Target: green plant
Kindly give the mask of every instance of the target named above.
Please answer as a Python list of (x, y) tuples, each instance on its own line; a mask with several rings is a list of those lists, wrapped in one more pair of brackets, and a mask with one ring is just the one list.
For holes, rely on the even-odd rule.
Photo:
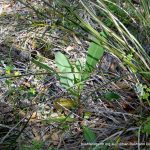
[[(45, 64), (40, 62), (40, 61), (34, 59), (31, 61), (40, 67), (50, 72), (55, 74), (58, 78), (62, 86), (69, 92), (74, 96), (74, 100), (76, 101), (77, 105), (80, 105), (80, 99), (81, 93), (83, 89), (84, 82), (88, 79), (89, 79), (90, 75), (94, 70), (97, 63), (103, 55), (104, 51), (103, 47), (101, 45), (97, 40), (93, 40), (93, 42), (91, 42), (89, 47), (88, 50), (85, 64), (79, 60), (78, 60), (74, 63), (69, 60), (63, 53), (59, 52), (57, 52), (55, 56), (55, 60), (58, 70), (58, 72), (55, 71), (50, 67)], [(102, 32), (101, 31), (100, 35), (102, 38), (106, 37), (104, 33)]]
[(144, 88), (144, 91), (142, 97), (143, 100), (149, 100), (150, 96), (150, 87), (147, 87), (146, 85), (142, 88)]
[(44, 144), (44, 142), (42, 141), (32, 140), (31, 146), (27, 145), (23, 145), (21, 148), (21, 150), (41, 150)]
[(120, 97), (121, 96), (116, 93), (112, 92), (106, 92), (104, 95), (105, 98), (110, 101), (114, 100), (118, 100)]
[(150, 96), (150, 87), (149, 87), (146, 85), (140, 84), (136, 84), (136, 93), (138, 93), (140, 99), (144, 101), (148, 101), (147, 102), (149, 105), (150, 106), (149, 98)]
[[(101, 26), (102, 30), (104, 31), (107, 36), (107, 41), (105, 37), (100, 36), (99, 31), (95, 29), (92, 25), (94, 25), (87, 22), (82, 18), (78, 15), (78, 11), (71, 6), (69, 6), (66, 1), (66, 3), (62, 3), (60, 2), (59, 4), (68, 10), (69, 14), (66, 18), (66, 19), (70, 18), (70, 14), (78, 21), (74, 22), (82, 29), (87, 33), (93, 36), (102, 46), (106, 51), (108, 51), (118, 57), (122, 62), (122, 64), (128, 68), (130, 73), (134, 75), (135, 82), (138, 84), (142, 82), (144, 82), (145, 85), (149, 86), (150, 76), (150, 58), (148, 54), (144, 48), (142, 47), (145, 41), (149, 42), (149, 37), (148, 28), (150, 28), (150, 24), (148, 19), (150, 12), (148, 8), (149, 4), (149, 1), (145, 0), (141, 1), (141, 3), (138, 9), (137, 9), (131, 1), (125, 1), (125, 7), (122, 7), (118, 4), (114, 2), (113, 5), (128, 16), (132, 21), (128, 22), (128, 26), (135, 26), (135, 22), (137, 24), (138, 28), (141, 28), (142, 35), (145, 39), (142, 43), (137, 40), (130, 30), (130, 29), (125, 26), (121, 20), (123, 18), (118, 18), (114, 12), (116, 11), (109, 7), (107, 4), (112, 4), (112, 1), (108, 0), (99, 0), (95, 2), (88, 2), (94, 7), (92, 7), (86, 3), (82, 0), (80, 2), (85, 9), (89, 14), (94, 22), (98, 22), (96, 23)], [(104, 16), (105, 16), (105, 20), (109, 20), (113, 26), (108, 26), (102, 18), (101, 18), (97, 15), (97, 11), (102, 11)], [(145, 92), (142, 99), (149, 99), (148, 98), (150, 93), (146, 92)], [(145, 80), (142, 80), (138, 77), (141, 77)], [(139, 93), (137, 93), (137, 94), (141, 100)]]
[(83, 128), (83, 131), (84, 137), (86, 141), (86, 142), (91, 143), (95, 142), (96, 140), (96, 135), (91, 129), (86, 126), (81, 127)]
[(147, 118), (143, 125), (143, 130), (141, 130), (145, 133), (150, 134), (150, 117), (147, 117)]
[[(47, 6), (38, 8), (37, 6), (30, 6), (36, 13), (39, 20), (32, 20), (32, 16), (30, 24), (33, 27), (49, 27), (46, 29), (50, 30), (54, 28), (64, 29), (68, 32), (69, 31), (81, 36), (81, 34), (84, 33), (82, 36), (87, 40), (90, 40), (84, 37), (84, 35), (88, 35), (92, 36), (92, 41), (88, 50), (86, 60), (84, 63), (80, 60), (73, 61), (67, 58), (64, 54), (60, 52), (56, 53), (55, 58), (55, 62), (57, 66), (58, 70), (56, 71), (49, 66), (43, 63), (39, 60), (34, 59), (31, 61), (38, 66), (55, 75), (59, 79), (60, 83), (69, 93), (78, 106), (82, 103), (80, 101), (85, 82), (90, 76), (94, 70), (96, 65), (101, 58), (104, 52), (104, 50), (111, 53), (119, 58), (126, 67), (132, 76), (135, 80), (137, 91), (136, 91), (140, 99), (146, 104), (145, 99), (149, 105), (150, 90), (149, 86), (150, 76), (150, 58), (143, 47), (143, 40), (137, 40), (134, 36), (142, 32), (142, 36), (144, 36), (144, 41), (149, 41), (149, 34), (148, 29), (150, 28), (149, 19), (150, 21), (149, 4), (150, 6), (149, 0), (140, 1), (140, 5), (137, 6), (133, 4), (131, 0), (124, 0), (119, 3), (117, 3), (121, 0), (107, 0), (87, 1), (90, 3), (85, 3), (85, 0), (78, 1), (78, 3), (83, 10), (84, 8), (91, 18), (91, 22), (86, 22), (84, 17), (83, 19), (80, 14), (79, 16), (78, 10), (75, 5), (66, 4), (66, 0), (56, 0), (56, 5), (50, 5), (49, 1), (45, 0), (41, 0)], [(86, 142), (94, 142), (96, 139), (94, 132), (89, 128), (83, 125), (83, 132)], [(74, 118), (63, 116), (55, 118), (51, 118), (48, 120), (43, 120), (47, 123), (55, 122), (62, 123), (65, 121), (70, 122), (74, 122)], [(115, 92), (108, 92), (103, 96), (108, 100), (120, 99), (120, 96)], [(150, 124), (149, 116), (144, 125), (144, 132), (150, 134), (149, 128)], [(27, 91), (30, 96), (34, 96), (36, 91), (33, 86)], [(63, 106), (67, 108), (75, 104), (70, 101), (69, 103), (66, 99)], [(36, 143), (32, 143), (32, 146), (28, 149), (39, 149), (42, 147)], [(6, 74), (11, 77), (12, 71), (11, 67), (6, 67)], [(138, 26), (137, 30), (133, 36), (130, 26)], [(52, 25), (45, 23), (45, 19), (51, 19), (52, 14), (54, 17), (52, 20)], [(7, 85), (9, 86), (12, 84), (11, 80), (6, 80)], [(100, 28), (96, 28), (95, 24), (99, 24)], [(62, 104), (62, 101), (56, 101), (56, 105), (58, 103)], [(46, 50), (52, 45), (47, 45)], [(95, 149), (100, 149), (100, 147), (95, 147)], [(104, 31), (99, 34), (100, 30)], [(41, 45), (37, 45), (37, 47), (41, 47)], [(17, 71), (14, 75), (18, 75)], [(107, 85), (112, 82), (111, 80)], [(64, 127), (64, 129), (69, 127)], [(29, 4), (29, 1), (26, 2)], [(55, 18), (59, 17), (59, 19)]]
[[(124, 1), (122, 6), (118, 1), (102, 0), (98, 0), (94, 2), (89, 1), (89, 3), (86, 3), (82, 0), (76, 3), (76, 6), (72, 5), (67, 1), (56, 1), (55, 7), (45, 0), (42, 0), (44, 4), (49, 8), (41, 11), (29, 3), (23, 3), (28, 7), (32, 9), (43, 18), (50, 18), (49, 12), (53, 12), (55, 17), (61, 16), (63, 18), (55, 27), (67, 30), (67, 31), (72, 32), (78, 35), (83, 36), (78, 32), (87, 33), (91, 35), (97, 39), (102, 46), (104, 48), (111, 53), (117, 56), (122, 62), (125, 65), (131, 70), (131, 73), (134, 73), (137, 81), (139, 79), (135, 74), (140, 74), (144, 78), (149, 81), (150, 79), (150, 58), (143, 48), (141, 43), (134, 37), (130, 30), (123, 23), (121, 14), (125, 15), (131, 20), (128, 24), (128, 26), (135, 26), (135, 24), (139, 27), (140, 33), (144, 34), (144, 41), (149, 41), (149, 34), (148, 30), (150, 26), (149, 17), (150, 12), (148, 7), (150, 2), (146, 0), (141, 1), (139, 6), (137, 9), (135, 6), (130, 0)], [(79, 13), (77, 7), (81, 8), (81, 5), (88, 12), (95, 24), (96, 22), (107, 35), (107, 41), (99, 35), (99, 31), (92, 26), (94, 24), (89, 24), (82, 18), (78, 15)], [(69, 28), (64, 22), (71, 23), (75, 25), (78, 28)], [(112, 26), (108, 26), (105, 20), (107, 20), (111, 22)], [(102, 13), (104, 17), (99, 17), (99, 13)], [(130, 53), (133, 56), (129, 59)], [(23, 0), (18, 0), (21, 1)]]
[[(149, 72), (150, 68), (149, 69), (150, 63), (150, 59), (141, 45), (131, 33), (129, 29), (122, 23), (125, 23), (121, 20), (125, 13), (130, 20), (132, 20), (128, 23), (129, 27), (131, 25), (135, 26), (135, 24), (142, 28), (141, 32), (145, 34), (145, 38), (149, 41), (149, 36), (148, 28), (150, 27), (149, 16), (150, 12), (148, 7), (150, 2), (147, 0), (142, 0), (138, 8), (135, 7), (133, 3), (129, 0), (123, 2), (123, 4), (118, 1), (103, 0), (99, 0), (95, 2), (91, 2), (84, 4), (86, 3), (82, 0), (76, 4), (79, 4), (75, 7), (66, 1), (55, 1), (55, 8), (49, 1), (43, 0), (41, 1), (49, 8), (41, 10), (41, 6), (35, 7), (28, 2), (19, 0), (27, 6), (34, 10), (38, 16), (42, 16), (42, 19), (46, 19), (52, 17), (49, 15), (50, 13), (54, 14), (54, 18), (61, 16), (63, 19), (59, 21), (54, 22), (57, 24), (55, 27), (60, 28), (58, 27), (64, 28), (79, 35), (80, 34), (74, 30), (76, 30), (73, 26), (72, 28), (66, 25), (66, 24), (70, 23), (81, 29), (87, 33), (92, 35), (102, 44), (104, 48), (118, 57), (135, 72), (139, 73), (147, 79), (149, 76), (145, 73), (140, 72)], [(81, 8), (81, 3), (83, 7), (91, 16), (92, 20), (99, 24), (103, 30), (108, 34), (110, 40), (104, 41), (99, 35), (98, 31), (78, 15), (78, 11), (77, 6)], [(106, 24), (104, 20), (109, 20), (113, 26), (107, 26), (107, 22)], [(128, 61), (128, 54), (132, 54), (133, 56), (131, 61)], [(104, 17), (99, 17), (99, 13), (102, 13)], [(49, 26), (47, 23), (43, 26)], [(63, 22), (61, 23), (56, 23), (56, 22)], [(90, 5), (92, 5), (92, 10)], [(37, 26), (38, 28), (38, 23)]]

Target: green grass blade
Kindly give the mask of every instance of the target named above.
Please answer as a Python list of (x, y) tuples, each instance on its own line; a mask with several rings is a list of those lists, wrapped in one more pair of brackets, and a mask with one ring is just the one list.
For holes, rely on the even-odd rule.
[(52, 69), (52, 68), (45, 64), (37, 60), (33, 59), (32, 58), (32, 62), (39, 67), (46, 70), (47, 71), (53, 74), (57, 75), (56, 71)]

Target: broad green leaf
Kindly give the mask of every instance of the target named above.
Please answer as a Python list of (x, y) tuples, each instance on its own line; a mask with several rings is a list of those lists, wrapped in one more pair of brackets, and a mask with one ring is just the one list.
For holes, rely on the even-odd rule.
[(83, 80), (87, 79), (92, 71), (94, 70), (96, 65), (103, 55), (104, 53), (104, 48), (103, 48), (98, 40), (94, 40), (96, 41), (91, 42), (89, 46), (87, 55), (85, 67), (85, 71), (83, 75)]
[(96, 141), (96, 135), (91, 129), (86, 126), (83, 126), (83, 131), (84, 137), (87, 142), (91, 143)]
[(66, 56), (60, 52), (56, 53), (55, 57), (55, 61), (57, 65), (58, 69), (60, 72), (59, 74), (60, 78), (60, 82), (65, 88), (69, 88), (73, 86), (74, 84), (74, 76), (72, 66)]
[(109, 92), (104, 95), (104, 96), (106, 99), (111, 101), (112, 100), (117, 100), (121, 97), (119, 95), (113, 92)]

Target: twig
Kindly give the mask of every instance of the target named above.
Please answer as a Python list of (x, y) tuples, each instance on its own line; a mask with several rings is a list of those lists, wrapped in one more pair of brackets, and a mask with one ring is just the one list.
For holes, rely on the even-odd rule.
[(10, 133), (25, 119), (25, 117), (19, 121), (15, 126), (11, 128), (5, 136), (1, 139), (0, 144), (1, 144), (6, 140), (4, 139), (8, 138)]

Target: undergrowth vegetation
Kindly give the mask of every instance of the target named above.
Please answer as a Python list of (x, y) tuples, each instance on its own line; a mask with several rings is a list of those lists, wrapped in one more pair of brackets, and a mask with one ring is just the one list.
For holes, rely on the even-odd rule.
[[(0, 50), (1, 54), (0, 71), (0, 84), (1, 88), (0, 103), (0, 149), (9, 149), (34, 150), (46, 149), (50, 150), (57, 149), (87, 149), (91, 150), (108, 149), (141, 149), (149, 147), (150, 121), (150, 54), (150, 0), (99, 0), (95, 1), (89, 0), (72, 1), (66, 0), (30, 0), (18, 0), (13, 4), (21, 4), (22, 14), (20, 11), (10, 15), (6, 13), (0, 14), (1, 22), (1, 28), (5, 30), (1, 37)], [(5, 25), (10, 19), (12, 22), (6, 32)]]

